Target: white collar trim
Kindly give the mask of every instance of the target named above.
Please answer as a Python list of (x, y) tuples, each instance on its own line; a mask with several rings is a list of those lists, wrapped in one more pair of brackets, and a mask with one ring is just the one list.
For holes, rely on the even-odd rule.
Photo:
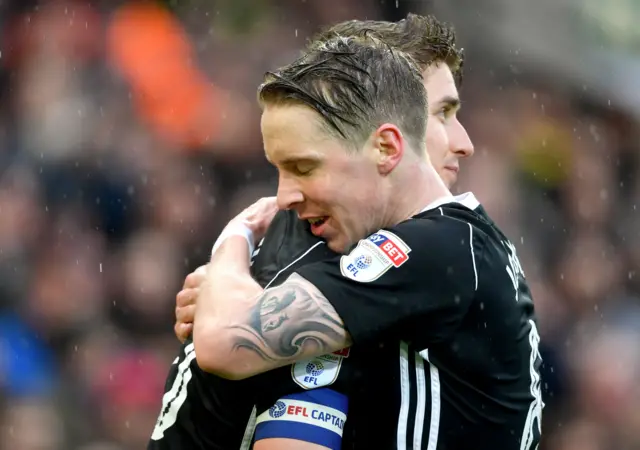
[(425, 207), (421, 212), (431, 210), (448, 203), (458, 203), (472, 210), (476, 209), (480, 204), (480, 203), (472, 192), (467, 192), (456, 196), (450, 195), (442, 197), (436, 200)]

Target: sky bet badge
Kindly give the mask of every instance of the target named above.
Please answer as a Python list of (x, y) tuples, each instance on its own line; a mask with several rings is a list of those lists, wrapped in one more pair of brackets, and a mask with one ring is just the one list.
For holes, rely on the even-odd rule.
[(341, 272), (343, 276), (359, 282), (371, 282), (376, 280), (393, 267), (398, 268), (409, 259), (408, 255), (411, 250), (397, 235), (385, 230), (381, 230), (360, 241), (354, 250), (341, 258)]
[(321, 356), (308, 360), (300, 361), (292, 365), (292, 378), (298, 385), (305, 389), (313, 389), (333, 384), (337, 378), (341, 367), (342, 361), (349, 353), (349, 349), (345, 349), (331, 354)]

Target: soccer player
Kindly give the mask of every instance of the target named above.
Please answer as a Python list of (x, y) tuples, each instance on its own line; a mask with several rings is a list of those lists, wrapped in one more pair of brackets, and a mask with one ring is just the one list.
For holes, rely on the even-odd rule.
[(371, 36), (352, 38), (337, 37), (316, 48), (299, 60), (267, 77), (259, 92), (263, 113), (261, 125), (267, 158), (280, 170), (277, 204), (283, 209), (293, 209), (332, 250), (343, 255), (300, 267), (277, 287), (265, 290), (250, 278), (247, 244), (260, 237), (276, 200), (264, 199), (252, 206), (252, 220), (232, 220), (217, 253), (213, 255), (198, 301), (193, 336), (199, 367), (227, 378), (242, 379), (288, 365), (306, 361), (307, 375), (318, 379), (317, 358), (352, 346), (350, 353), (370, 360), (366, 370), (352, 372), (349, 419), (345, 425), (337, 402), (322, 409), (306, 408), (309, 402), (279, 401), (268, 411), (272, 423), (287, 415), (287, 421), (344, 428), (343, 445), (350, 448), (533, 449), (539, 444), (541, 409), (538, 336), (530, 293), (513, 245), (478, 207), (478, 202), (472, 194), (453, 197), (435, 170), (425, 150), (427, 99), (420, 72), (410, 58)]
[[(430, 159), (445, 183), (450, 186), (455, 182), (459, 168), (459, 160), (473, 155), (473, 147), (464, 128), (457, 119), (456, 114), (460, 104), (455, 80), (461, 77), (462, 54), (455, 46), (455, 34), (453, 30), (433, 17), (410, 15), (399, 23), (361, 21), (351, 21), (338, 24), (323, 32), (312, 41), (310, 48), (319, 45), (335, 35), (359, 35), (365, 30), (380, 36), (390, 45), (408, 52), (420, 64), (430, 99), (426, 141)], [(173, 366), (169, 376), (161, 414), (149, 448), (160, 449), (205, 448), (239, 448), (246, 430), (249, 442), (252, 428), (247, 423), (255, 399), (250, 399), (249, 385), (231, 382), (200, 372), (194, 359), (193, 344), (189, 338), (191, 324), (178, 323), (175, 331), (185, 342), (182, 353)], [(283, 212), (278, 214), (253, 263), (252, 271), (256, 280), (264, 286), (282, 269), (303, 255), (302, 263), (326, 256), (324, 247), (315, 247), (311, 253), (306, 251), (320, 241), (309, 233), (309, 224), (298, 221), (295, 212)], [(185, 289), (178, 297), (178, 301), (190, 302), (203, 277), (202, 271), (190, 275), (185, 282)], [(193, 306), (183, 303), (180, 309), (183, 317), (190, 317)], [(261, 436), (273, 436), (266, 422), (259, 425)], [(275, 448), (283, 448), (283, 443), (270, 439), (260, 442), (271, 444)], [(286, 373), (289, 384), (284, 384), (283, 389), (292, 385), (296, 387), (290, 374)], [(350, 364), (343, 364), (340, 375), (345, 376)], [(283, 272), (278, 279), (282, 280), (287, 273)], [(351, 364), (355, 358), (344, 359)], [(276, 398), (266, 405), (267, 410)]]

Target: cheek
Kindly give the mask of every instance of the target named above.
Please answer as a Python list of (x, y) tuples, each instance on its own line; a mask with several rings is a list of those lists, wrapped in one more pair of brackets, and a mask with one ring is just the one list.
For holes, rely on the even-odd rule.
[(333, 186), (330, 179), (325, 176), (314, 177), (305, 179), (300, 183), (300, 189), (304, 195), (305, 201), (317, 204), (324, 204), (330, 199), (333, 194)]
[(333, 190), (325, 197), (332, 212), (342, 223), (350, 228), (353, 223), (359, 223), (369, 216), (372, 205), (376, 204), (377, 199), (375, 187), (368, 184), (365, 180), (351, 179), (346, 178), (332, 186)]
[(436, 118), (431, 118), (430, 121), (431, 125), (427, 125), (427, 140), (426, 138), (427, 151), (434, 167), (438, 170), (442, 168), (449, 149), (448, 136), (447, 137), (446, 127)]

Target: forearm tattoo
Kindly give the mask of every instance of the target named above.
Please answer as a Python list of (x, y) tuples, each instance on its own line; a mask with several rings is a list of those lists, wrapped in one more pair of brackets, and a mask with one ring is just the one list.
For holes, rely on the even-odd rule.
[(249, 321), (245, 324), (232, 327), (235, 335), (234, 349), (243, 348), (251, 350), (265, 360), (278, 365), (283, 365), (308, 356), (328, 353), (347, 347), (351, 344), (349, 335), (336, 311), (326, 298), (305, 280), (294, 273), (283, 285), (264, 292), (251, 310)]

